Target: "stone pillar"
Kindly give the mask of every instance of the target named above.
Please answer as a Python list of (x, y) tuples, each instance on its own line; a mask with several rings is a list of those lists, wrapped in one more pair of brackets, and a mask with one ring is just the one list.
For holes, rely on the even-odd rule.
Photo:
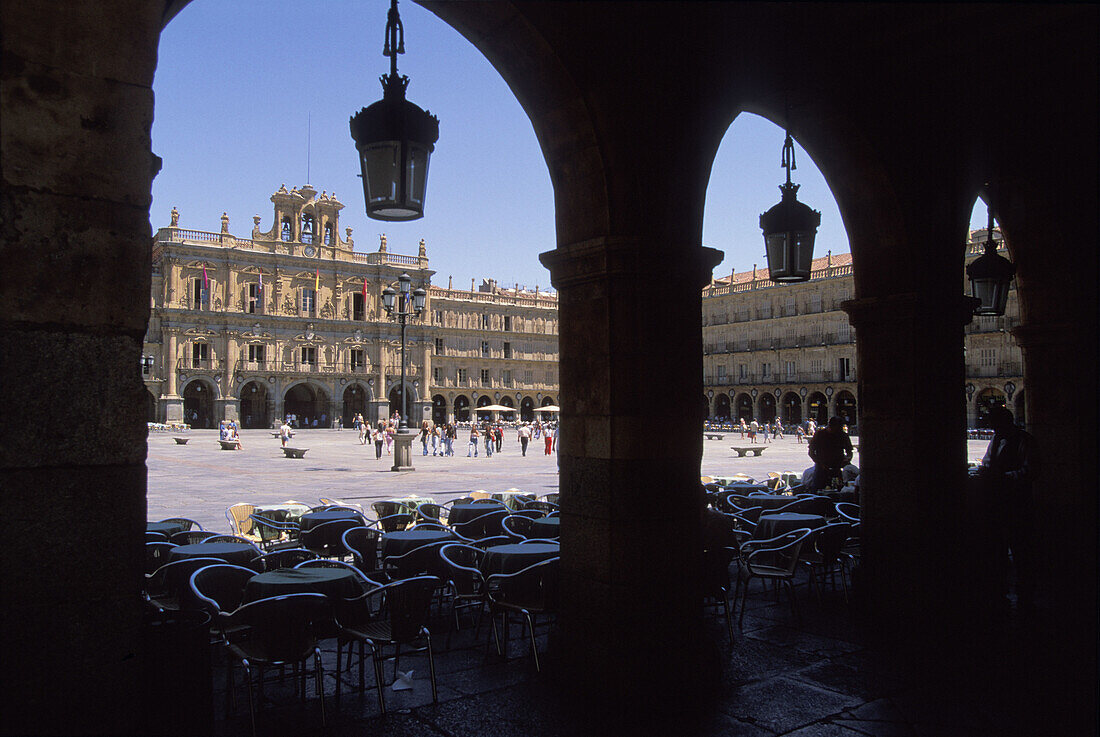
[[(663, 699), (696, 683), (707, 659), (699, 649), (714, 646), (700, 636), (699, 580), (702, 495), (700, 483), (702, 339), (698, 328), (702, 286), (708, 281), (713, 251), (681, 246), (671, 260), (669, 244), (630, 238), (599, 238), (563, 246), (540, 256), (559, 291), (561, 378), (561, 447), (562, 571), (559, 656), (570, 687), (616, 698)], [(652, 391), (651, 376), (664, 376), (662, 403), (643, 402)], [(676, 294), (676, 299), (662, 300), (660, 310), (652, 310), (655, 284)], [(655, 448), (654, 427), (691, 431), (662, 432)], [(677, 335), (677, 350), (668, 350), (669, 335)]]
[[(921, 292), (849, 300), (842, 305), (857, 330), (858, 385), (861, 414), (862, 591), (869, 597), (870, 621), (883, 623), (886, 636), (906, 631), (912, 642), (928, 642), (949, 635), (961, 636), (974, 624), (967, 603), (977, 594), (963, 578), (988, 579), (988, 571), (978, 575), (968, 569), (967, 539), (980, 538), (980, 530), (968, 527), (965, 511), (966, 450), (961, 438), (964, 416), (961, 397), (964, 378), (962, 355), (963, 328), (970, 315), (961, 295), (953, 300), (944, 296), (946, 290), (929, 287)], [(946, 273), (948, 284), (958, 284), (954, 273)]]

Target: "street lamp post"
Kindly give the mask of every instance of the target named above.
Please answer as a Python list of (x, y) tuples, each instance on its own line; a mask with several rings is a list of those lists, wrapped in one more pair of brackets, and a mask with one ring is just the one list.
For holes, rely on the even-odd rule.
[[(401, 274), (398, 278), (398, 291), (388, 286), (382, 293), (383, 305), (388, 315), (397, 317), (401, 326), (400, 348), (401, 366), (399, 427), (395, 437), (394, 462), (391, 471), (410, 471), (415, 470), (411, 462), (411, 444), (414, 436), (409, 429), (407, 419), (409, 412), (406, 388), (407, 361), (406, 352), (406, 335), (407, 319), (411, 316), (419, 316), (424, 310), (426, 291), (419, 287), (410, 294), (411, 280), (408, 274)], [(395, 305), (395, 297), (400, 294), (399, 304)]]

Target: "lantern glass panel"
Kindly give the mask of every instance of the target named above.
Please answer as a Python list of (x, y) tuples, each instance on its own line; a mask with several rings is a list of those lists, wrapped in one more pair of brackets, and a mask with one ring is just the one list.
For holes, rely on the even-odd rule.
[(980, 304), (975, 310), (975, 314), (981, 316), (998, 316), (1004, 314), (1007, 302), (1009, 282), (990, 278), (988, 279), (971, 279), (971, 290), (972, 296), (980, 300)]
[(766, 241), (766, 250), (770, 275), (772, 279), (781, 278), (788, 273), (787, 254), (787, 232), (767, 234)]
[(361, 153), (361, 165), (368, 208), (390, 206), (396, 201), (397, 195), (398, 163), (400, 156), (400, 141), (383, 141), (365, 146)]
[(408, 143), (406, 202), (410, 209), (415, 208), (422, 212), (424, 205), (430, 150), (414, 142)]

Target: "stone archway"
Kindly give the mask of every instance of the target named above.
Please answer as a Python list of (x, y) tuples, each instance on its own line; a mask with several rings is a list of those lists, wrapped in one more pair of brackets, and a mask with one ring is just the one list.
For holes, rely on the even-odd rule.
[(246, 429), (257, 428), (266, 428), (270, 426), (271, 421), (267, 387), (262, 381), (248, 381), (239, 392), (241, 427)]
[(825, 394), (821, 392), (815, 391), (809, 395), (807, 403), (807, 420), (813, 420), (819, 427), (823, 426), (827, 423), (829, 416), (828, 400)]
[(370, 390), (355, 381), (344, 389), (342, 397), (342, 410), (338, 421), (346, 428), (353, 426), (355, 416), (360, 413), (366, 421), (368, 414), (368, 403), (370, 399)]
[(217, 422), (214, 413), (215, 388), (213, 384), (203, 379), (193, 379), (184, 388), (183, 395), (183, 407), (185, 421), (194, 429), (206, 429), (213, 428)]
[(469, 422), (471, 417), (470, 402), (469, 398), (464, 395), (458, 395), (454, 401), (454, 414), (456, 422)]
[(332, 413), (328, 396), (324, 390), (307, 382), (303, 382), (290, 387), (284, 395), (284, 410), (286, 414), (292, 414), (296, 416), (295, 423), (299, 428), (314, 427), (330, 427)]
[(835, 414), (844, 419), (845, 423), (848, 427), (850, 433), (858, 432), (857, 427), (858, 418), (857, 413), (856, 398), (852, 393), (846, 390), (842, 390), (836, 393), (835, 402)]
[(736, 415), (734, 419), (738, 421), (743, 420), (747, 423), (754, 419), (755, 415), (752, 398), (748, 393), (743, 392), (737, 395), (735, 406)]
[(1002, 407), (1006, 407), (1006, 398), (1003, 392), (999, 389), (995, 387), (988, 387), (978, 392), (975, 401), (975, 405), (977, 421), (977, 427), (982, 428), (990, 428), (989, 415), (993, 408), (998, 406)]
[(446, 398), (440, 394), (432, 396), (432, 422), (437, 425), (444, 425), (447, 421), (447, 405)]
[[(510, 422), (515, 420), (515, 411), (503, 412), (503, 411), (499, 413), (500, 420)], [(515, 406), (513, 398), (508, 395), (506, 395), (501, 398), (500, 402), (501, 406), (513, 407)]]
[(731, 418), (731, 404), (729, 395), (724, 392), (716, 396), (714, 404), (714, 415), (715, 419), (727, 421)]
[(780, 404), (780, 411), (782, 420), (785, 426), (793, 427), (802, 423), (802, 401), (800, 396), (795, 392), (791, 391), (783, 395)]
[(534, 404), (534, 400), (529, 396), (524, 396), (520, 404), (520, 419), (524, 422), (531, 422), (535, 421)]
[(759, 411), (758, 416), (759, 421), (763, 423), (769, 423), (774, 421), (777, 412), (776, 401), (776, 397), (770, 392), (765, 392), (760, 395), (758, 402)]

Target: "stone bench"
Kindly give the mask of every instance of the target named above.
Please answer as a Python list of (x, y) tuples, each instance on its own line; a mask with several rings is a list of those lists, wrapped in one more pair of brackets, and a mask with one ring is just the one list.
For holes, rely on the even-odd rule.
[(222, 450), (234, 450), (238, 449), (238, 440), (220, 440), (219, 438), (218, 442), (220, 443)]
[(745, 457), (747, 453), (752, 453), (754, 457), (759, 457), (766, 450), (767, 446), (763, 445), (757, 446), (744, 446), (746, 447), (731, 446), (731, 449), (737, 452), (739, 457)]
[[(270, 433), (273, 438), (279, 438), (281, 435), (280, 431), (272, 431)], [(289, 433), (289, 437), (293, 437), (294, 436), (294, 432), (292, 431)]]
[(716, 433), (704, 433), (706, 439), (711, 440), (720, 440), (724, 439), (724, 434)]
[(283, 447), (282, 450), (286, 458), (304, 458), (305, 453), (310, 449), (306, 448), (301, 448)]
[(180, 445), (186, 445), (190, 438), (182, 437), (174, 437), (175, 442)]

